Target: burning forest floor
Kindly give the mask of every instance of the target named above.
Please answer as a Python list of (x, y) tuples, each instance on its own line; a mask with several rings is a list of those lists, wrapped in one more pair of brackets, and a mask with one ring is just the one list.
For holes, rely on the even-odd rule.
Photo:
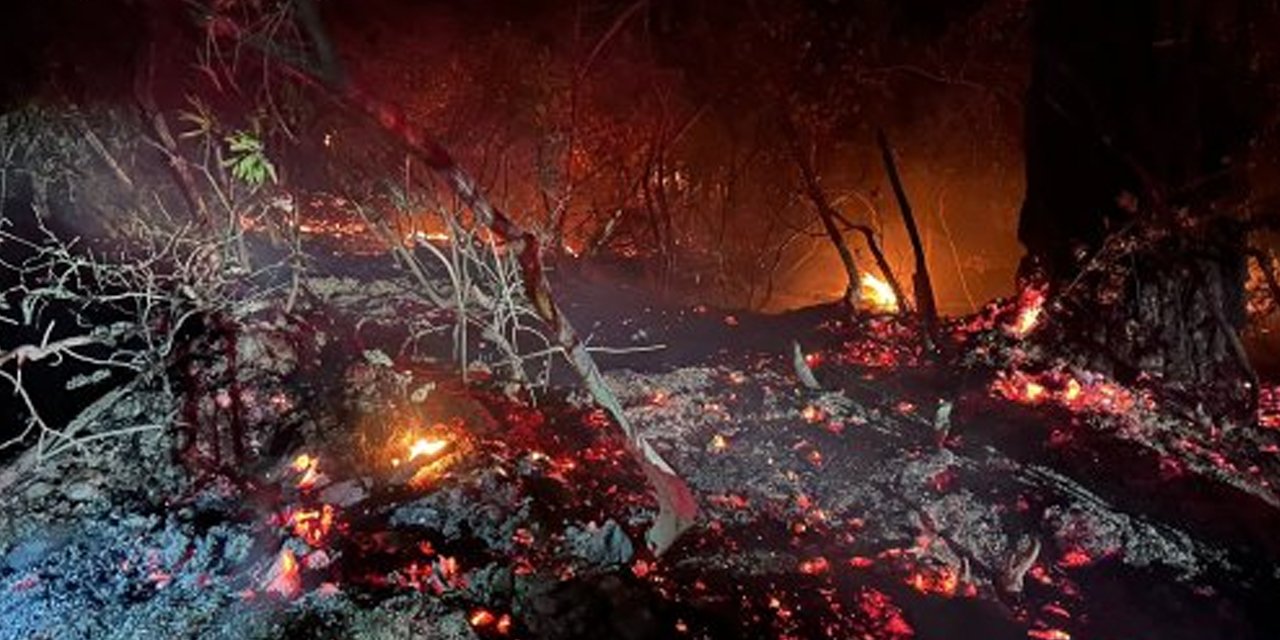
[[(910, 330), (890, 316), (852, 321), (832, 307), (766, 317), (656, 304), (608, 285), (564, 284), (560, 292), (594, 344), (628, 347), (632, 352), (596, 354), (629, 415), (693, 488), (704, 513), (664, 557), (654, 559), (641, 541), (655, 506), (615, 427), (553, 367), (550, 386), (531, 399), (476, 368), (465, 388), (440, 357), (448, 335), (406, 349), (416, 321), (431, 322), (431, 310), (405, 301), (400, 284), (388, 278), (315, 277), (305, 314), (271, 314), (195, 338), (175, 374), (187, 401), (175, 409), (147, 390), (123, 388), (96, 404), (89, 416), (103, 425), (164, 425), (100, 440), (93, 451), (60, 458), (28, 473), (0, 472), (0, 638), (275, 637), (342, 638), (1040, 638), (1270, 638), (1280, 634), (1270, 601), (1280, 584), (1280, 500), (1273, 491), (1280, 438), (1269, 429), (1225, 432), (1206, 420), (1177, 415), (1158, 398), (1080, 370), (1023, 337), (1026, 299), (953, 323), (945, 365), (925, 361)], [(800, 381), (811, 370), (818, 389)]]

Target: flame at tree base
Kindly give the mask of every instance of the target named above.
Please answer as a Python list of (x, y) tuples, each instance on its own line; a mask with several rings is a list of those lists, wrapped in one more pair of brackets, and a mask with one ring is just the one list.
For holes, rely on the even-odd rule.
[(876, 312), (891, 313), (899, 310), (899, 301), (892, 287), (885, 281), (869, 273), (863, 272), (860, 277), (860, 296), (865, 306), (869, 309)]

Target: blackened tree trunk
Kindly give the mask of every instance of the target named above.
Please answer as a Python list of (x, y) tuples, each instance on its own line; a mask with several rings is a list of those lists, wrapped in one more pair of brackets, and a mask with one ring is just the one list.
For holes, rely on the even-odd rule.
[(1250, 0), (1039, 0), (1033, 4), (1035, 57), (1026, 115), (1027, 191), (1018, 235), (1028, 252), (1022, 273), (1045, 276), (1061, 302), (1060, 325), (1088, 348), (1083, 364), (1129, 378), (1144, 375), (1161, 378), (1169, 388), (1216, 399), (1219, 412), (1247, 413), (1251, 376), (1236, 334), (1243, 321), (1244, 233), (1230, 209), (1244, 195), (1238, 166), (1259, 121), (1250, 64)]

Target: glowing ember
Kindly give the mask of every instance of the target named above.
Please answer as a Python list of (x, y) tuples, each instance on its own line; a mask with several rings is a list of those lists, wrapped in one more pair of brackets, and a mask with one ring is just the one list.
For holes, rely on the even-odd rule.
[(1082, 393), (1082, 388), (1078, 380), (1071, 378), (1066, 385), (1063, 392), (1063, 399), (1070, 403), (1079, 399)]
[(823, 457), (820, 451), (816, 449), (812, 449), (807, 455), (806, 458), (812, 466), (819, 467), (823, 465)]
[(650, 574), (653, 570), (653, 565), (645, 560), (641, 559), (636, 561), (632, 566), (632, 573), (639, 578), (643, 578)]
[(1071, 640), (1071, 635), (1063, 630), (1055, 629), (1032, 629), (1027, 632), (1028, 637), (1040, 640)]
[(727, 439), (721, 434), (715, 434), (708, 446), (709, 450), (716, 453), (723, 452), (728, 446)]
[(1045, 392), (1045, 387), (1037, 382), (1029, 381), (1025, 385), (1023, 391), (1024, 398), (1030, 403), (1034, 403), (1042, 400)]
[(448, 243), (451, 239), (450, 235), (446, 232), (440, 231), (426, 232), (418, 231), (410, 235), (410, 239), (422, 242), (441, 243)]
[(868, 588), (862, 591), (858, 597), (857, 607), (874, 625), (878, 634), (872, 637), (889, 638), (915, 638), (915, 631), (905, 620), (901, 611), (887, 595), (875, 589)]
[(891, 286), (883, 280), (869, 273), (862, 273), (860, 280), (861, 297), (872, 310), (882, 312), (892, 312), (898, 309), (898, 300)]
[(1006, 399), (1024, 404), (1038, 404), (1050, 401), (1072, 411), (1102, 414), (1124, 415), (1137, 408), (1154, 409), (1155, 403), (1149, 393), (1132, 391), (1097, 374), (1083, 374), (1083, 380), (1062, 372), (1051, 372), (1043, 374), (1030, 374), (1019, 371), (1008, 373), (1002, 372), (992, 384), (992, 391)]
[(301, 454), (294, 459), (290, 466), (293, 471), (302, 474), (296, 484), (297, 488), (304, 490), (313, 488), (319, 480), (320, 476), (318, 469), (318, 458), (307, 454)]
[(325, 505), (319, 509), (306, 509), (291, 512), (287, 518), (286, 523), (297, 537), (301, 538), (314, 547), (320, 546), (326, 536), (333, 527), (335, 519), (335, 509), (330, 505)]
[(1259, 425), (1267, 429), (1280, 429), (1280, 387), (1269, 386), (1259, 389), (1258, 410), (1258, 417)]
[(804, 354), (804, 359), (806, 363), (811, 369), (816, 368), (821, 365), (824, 359), (822, 353), (818, 352)]
[(820, 556), (815, 558), (802, 561), (799, 565), (800, 572), (810, 575), (819, 575), (827, 573), (830, 568), (829, 563), (825, 557)]
[(955, 596), (960, 585), (959, 576), (955, 570), (949, 567), (945, 567), (935, 571), (922, 570), (911, 575), (906, 583), (921, 593), (939, 595), (945, 597)]
[(282, 550), (271, 570), (272, 577), (265, 590), (269, 593), (275, 593), (288, 598), (296, 596), (301, 590), (301, 582), (299, 572), (299, 564), (296, 557), (292, 551), (286, 548)]
[(471, 614), (469, 618), (469, 622), (471, 626), (479, 628), (486, 627), (493, 625), (497, 622), (497, 616), (485, 609), (478, 609)]
[(1032, 286), (1023, 290), (1019, 296), (1018, 312), (1016, 318), (1007, 328), (1010, 335), (1019, 338), (1027, 337), (1039, 324), (1043, 315), (1046, 296), (1044, 288)]
[(1086, 566), (1093, 562), (1093, 558), (1089, 554), (1082, 550), (1078, 549), (1070, 549), (1057, 561), (1059, 566), (1067, 568), (1077, 568)]
[(801, 416), (806, 422), (815, 423), (822, 421), (825, 416), (823, 410), (813, 405), (808, 405), (802, 409)]

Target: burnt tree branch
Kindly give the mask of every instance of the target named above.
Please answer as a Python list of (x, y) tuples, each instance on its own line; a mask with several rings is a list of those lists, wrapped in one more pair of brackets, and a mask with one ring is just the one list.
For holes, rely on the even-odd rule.
[(798, 133), (789, 115), (783, 115), (782, 120), (783, 131), (790, 151), (802, 177), (806, 194), (813, 204), (828, 238), (836, 249), (848, 279), (845, 295), (845, 300), (852, 310), (856, 311), (860, 296), (860, 277), (856, 262), (836, 223), (837, 215), (821, 187), (816, 171), (802, 146)]
[(892, 148), (886, 135), (883, 130), (877, 130), (877, 141), (881, 151), (883, 161), (901, 213), (912, 246), (915, 259), (915, 271), (913, 275), (913, 286), (917, 306), (925, 324), (927, 334), (932, 340), (938, 323), (937, 308), (924, 250), (911, 206), (899, 174)]
[(892, 269), (877, 239), (875, 231), (868, 225), (854, 223), (836, 209), (832, 209), (834, 216), (844, 225), (845, 229), (855, 231), (862, 234), (874, 259), (880, 272), (894, 294), (898, 309), (903, 313), (909, 313), (910, 309), (903, 289)]

